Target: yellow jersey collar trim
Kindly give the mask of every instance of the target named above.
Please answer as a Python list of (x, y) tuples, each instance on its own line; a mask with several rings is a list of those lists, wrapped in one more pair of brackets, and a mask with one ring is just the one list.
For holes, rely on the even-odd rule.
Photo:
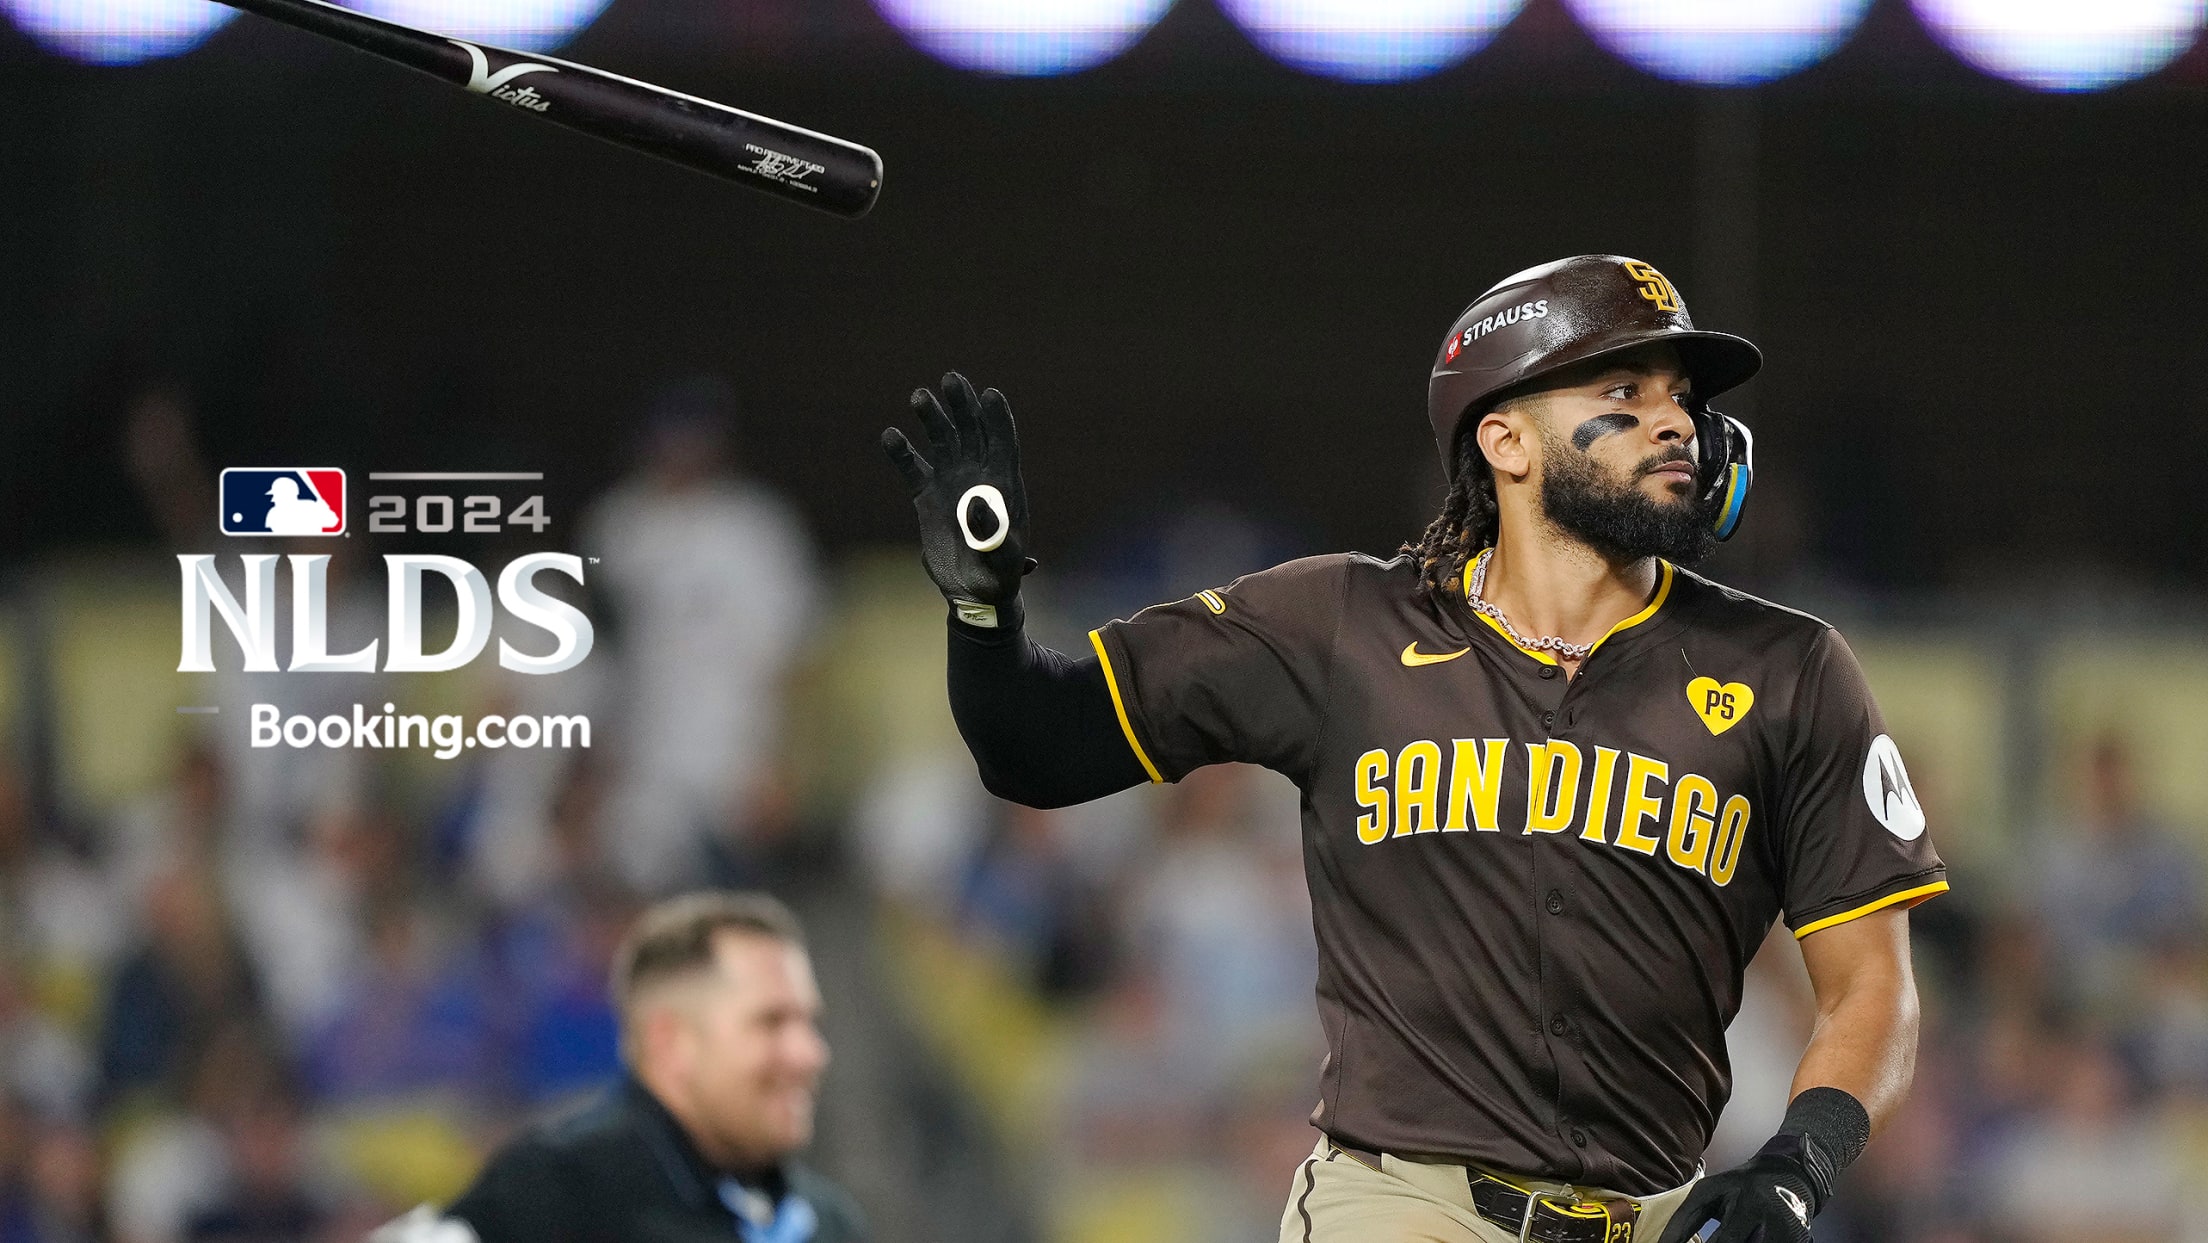
[[(1674, 566), (1659, 557), (1659, 584), (1650, 602), (1638, 612), (1615, 624), (1590, 647), (1590, 655), (1611, 637), (1625, 630), (1642, 624), (1653, 618), (1666, 602), (1674, 581)], [(1491, 617), (1474, 610), (1472, 614), (1521, 652), (1545, 664), (1556, 665), (1558, 660), (1550, 653), (1529, 648), (1521, 644)], [(1492, 546), (1483, 550), (1462, 568), (1460, 577), (1467, 601), (1473, 569), (1494, 551)]]

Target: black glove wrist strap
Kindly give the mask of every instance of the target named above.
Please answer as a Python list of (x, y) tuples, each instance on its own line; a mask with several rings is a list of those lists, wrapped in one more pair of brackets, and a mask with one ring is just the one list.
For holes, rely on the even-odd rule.
[(1024, 625), (1024, 605), (1016, 592), (1011, 598), (994, 605), (953, 597), (945, 597), (950, 606), (950, 623), (954, 631), (972, 640), (987, 644), (1008, 643), (1019, 635)]
[(1799, 1175), (1809, 1189), (1813, 1216), (1830, 1197), (1839, 1175), (1860, 1155), (1869, 1140), (1870, 1122), (1867, 1110), (1854, 1096), (1838, 1088), (1820, 1086), (1803, 1091), (1790, 1105), (1777, 1134), (1758, 1153), (1754, 1163), (1784, 1168)]
[(1024, 608), (1016, 592), (1012, 597), (994, 605), (966, 598), (947, 596), (952, 619), (963, 628), (999, 632), (1009, 635), (1020, 630), (1024, 623)]

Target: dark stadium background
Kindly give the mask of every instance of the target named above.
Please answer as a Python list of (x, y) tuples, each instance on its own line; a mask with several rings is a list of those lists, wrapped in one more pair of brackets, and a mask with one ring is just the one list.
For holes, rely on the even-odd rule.
[(992, 80), (931, 63), (860, 6), (761, 6), (715, 24), (706, 5), (617, 5), (561, 53), (876, 145), (889, 168), (879, 209), (861, 225), (810, 215), (493, 109), (359, 54), (246, 20), (177, 61), (95, 70), (3, 43), (6, 177), (1, 180), (11, 483), (5, 541), (18, 553), (135, 534), (127, 507), (83, 504), (109, 486), (117, 383), (136, 368), (188, 377), (202, 395), (212, 454), (449, 455), (440, 433), (456, 417), (580, 493), (604, 480), (619, 430), (671, 369), (721, 369), (742, 390), (750, 467), (789, 489), (836, 547), (903, 538), (906, 516), (871, 443), (909, 387), (953, 366), (1006, 389), (1023, 420), (1047, 549), (1157, 498), (1220, 494), (1293, 521), (1321, 545), (1389, 548), (1419, 524), (1439, 479), (1422, 422), (1423, 374), (1446, 323), (1475, 292), (1534, 257), (1603, 250), (1647, 257), (1673, 275), (1702, 321), (1750, 333), (1771, 365), (1740, 405), (1761, 433), (1760, 503), (1784, 495), (1802, 528), (1799, 548), (1858, 581), (1897, 588), (1971, 585), (2089, 567), (2166, 586), (2208, 571), (2188, 526), (2205, 448), (2201, 259), (2208, 246), (2208, 54), (2198, 47), (2152, 80), (2093, 95), (2040, 95), (1969, 73), (1889, 2), (1827, 63), (1753, 91), (1657, 83), (1603, 54), (1554, 4), (1537, 3), (1482, 53), (1423, 82), (1330, 85), (1269, 63), (1208, 4), (1183, 3), (1121, 60), (1071, 79)]
[[(1429, 518), (1442, 483), (1424, 417), (1425, 375), (1451, 317), (1500, 276), (1571, 252), (1623, 252), (1663, 268), (1703, 326), (1745, 333), (1765, 349), (1764, 374), (1723, 406), (1756, 429), (1759, 471), (1743, 534), (1705, 567), (1717, 577), (1832, 617), (1855, 642), (1910, 764), (1957, 888), (1915, 916), (1929, 1020), (1916, 1104), (1870, 1151), (1819, 1238), (1927, 1243), (2023, 1239), (2067, 1205), (2112, 1239), (2167, 1239), (2156, 1194), (2208, 1174), (2208, 769), (2208, 523), (2208, 39), (2145, 79), (2086, 94), (2039, 94), (1971, 71), (1888, 0), (1827, 60), (1761, 88), (1703, 89), (1653, 79), (1598, 48), (1554, 0), (1536, 0), (1485, 50), (1421, 81), (1349, 86), (1275, 65), (1209, 3), (1184, 0), (1123, 57), (1068, 78), (1004, 79), (951, 69), (913, 50), (861, 0), (620, 0), (558, 54), (876, 146), (888, 166), (880, 206), (859, 224), (816, 215), (490, 107), (398, 68), (243, 18), (184, 56), (118, 69), (71, 64), (0, 23), (0, 842), (0, 931), (29, 908), (38, 852), (98, 869), (138, 808), (190, 800), (205, 757), (168, 713), (209, 687), (175, 676), (176, 553), (239, 550), (165, 524), (125, 448), (149, 393), (181, 401), (199, 465), (345, 465), (363, 537), (368, 470), (541, 470), (553, 527), (521, 547), (573, 549), (586, 508), (633, 471), (657, 396), (685, 376), (722, 375), (736, 396), (736, 465), (798, 512), (821, 555), (805, 643), (770, 705), (786, 737), (775, 804), (728, 832), (743, 858), (718, 878), (775, 885), (813, 928), (835, 1040), (819, 1157), (874, 1211), (884, 1239), (1269, 1239), (1311, 1096), (1310, 997), (1294, 988), (1247, 1061), (1181, 1065), (1144, 1042), (1171, 1020), (1171, 961), (1135, 912), (1172, 907), (1172, 868), (1244, 850), (1269, 886), (1290, 836), (1276, 790), (1234, 773), (1050, 817), (981, 802), (941, 704), (939, 605), (918, 567), (910, 509), (874, 442), (913, 387), (955, 367), (1010, 394), (1034, 507), (1036, 627), (1063, 647), (1100, 619), (1307, 551), (1391, 551)], [(449, 851), (475, 770), (414, 761), (372, 781), (350, 841), (468, 940), (502, 927)], [(30, 1192), (108, 1205), (144, 1116), (96, 1091), (97, 1109), (56, 1117), (0, 1097), (0, 1220)], [(428, 1164), (341, 1185), (330, 1230), (380, 1219), (465, 1178), (482, 1151), (543, 1105), (465, 1083), (418, 1111), (402, 1148)], [(1758, 962), (1735, 1115), (1767, 1132), (1802, 1017), (1785, 945)], [(932, 907), (868, 854), (874, 824), (941, 807), (973, 832), (950, 899)], [(0, 1049), (38, 1010), (92, 1048), (112, 971), (49, 996), (30, 948), (0, 943)], [(302, 1133), (339, 1146), (359, 1117), (300, 1088)], [(623, 902), (599, 895), (559, 931), (587, 945)], [(188, 1084), (166, 1083), (154, 1116), (190, 1116)], [(473, 709), (491, 692), (456, 674), (439, 695)], [(623, 631), (611, 623), (591, 668), (618, 671)], [(1301, 960), (1275, 929), (1261, 971)], [(462, 550), (495, 567), (506, 543)]]

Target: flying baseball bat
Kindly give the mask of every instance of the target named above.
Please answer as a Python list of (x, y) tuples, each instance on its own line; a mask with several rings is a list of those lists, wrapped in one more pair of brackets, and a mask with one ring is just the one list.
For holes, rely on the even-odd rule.
[(877, 152), (843, 140), (579, 64), (443, 37), (317, 0), (221, 0), (232, 7), (342, 42), (581, 132), (826, 211), (853, 218), (866, 214), (878, 196), (883, 169)]

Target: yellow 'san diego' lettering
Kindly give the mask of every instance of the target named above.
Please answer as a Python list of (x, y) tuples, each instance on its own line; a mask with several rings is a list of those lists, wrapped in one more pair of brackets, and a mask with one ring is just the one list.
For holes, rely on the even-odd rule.
[(1503, 766), (1508, 746), (1507, 738), (1453, 739), (1454, 758), (1449, 785), (1448, 810), (1444, 831), (1466, 831), (1468, 806), (1478, 832), (1499, 832), (1498, 807)]
[(1616, 845), (1651, 856), (1658, 849), (1659, 841), (1642, 831), (1643, 823), (1660, 815), (1662, 803), (1660, 798), (1649, 793), (1648, 782), (1665, 783), (1668, 779), (1668, 765), (1661, 761), (1629, 752), (1628, 771)]
[[(1577, 827), (1580, 840), (1623, 848), (1701, 874), (1720, 887), (1730, 883), (1745, 852), (1753, 806), (1744, 794), (1723, 794), (1707, 776), (1685, 771), (1674, 781), (1666, 761), (1613, 747), (1594, 746), (1591, 759), (1573, 742), (1551, 739), (1525, 745), (1526, 804), (1518, 830), (1525, 834), (1559, 834)], [(1500, 799), (1504, 769), (1512, 754), (1512, 740), (1457, 738), (1446, 743), (1418, 738), (1393, 751), (1374, 749), (1360, 755), (1354, 766), (1357, 837), (1365, 845), (1433, 833), (1501, 832)]]
[(1593, 782), (1581, 838), (1592, 841), (1607, 843), (1607, 827), (1613, 775), (1620, 752), (1614, 748), (1597, 746)]
[(1380, 842), (1388, 836), (1390, 819), (1388, 793), (1377, 786), (1388, 779), (1389, 753), (1375, 749), (1361, 755), (1356, 765), (1358, 803), (1369, 810), (1359, 816), (1356, 826), (1360, 842), (1369, 845)]
[(1528, 744), (1529, 764), (1528, 805), (1525, 830), (1530, 833), (1554, 833), (1569, 828), (1575, 813), (1582, 756), (1576, 745), (1562, 739), (1540, 744)]
[(1406, 745), (1399, 754), (1395, 766), (1397, 785), (1395, 836), (1438, 831), (1437, 794), (1442, 764), (1440, 750), (1433, 741), (1419, 740)]
[(1698, 774), (1684, 773), (1675, 785), (1667, 839), (1667, 853), (1671, 861), (1679, 866), (1699, 871), (1705, 868), (1716, 823), (1717, 795), (1713, 784)]
[(1719, 824), (1717, 838), (1711, 852), (1709, 878), (1722, 888), (1730, 882), (1738, 865), (1751, 813), (1749, 801), (1743, 796), (1736, 794), (1727, 800)]

